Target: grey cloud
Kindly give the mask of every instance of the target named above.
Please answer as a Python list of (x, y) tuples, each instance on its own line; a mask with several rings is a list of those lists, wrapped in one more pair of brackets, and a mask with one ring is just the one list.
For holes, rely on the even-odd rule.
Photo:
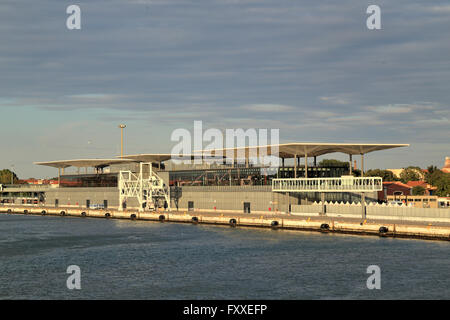
[[(65, 9), (69, 2), (52, 0), (32, 1), (6, 1), (0, 3), (0, 37), (5, 45), (0, 50), (0, 107), (12, 114), (32, 110), (66, 122), (56, 129), (74, 134), (78, 129), (69, 125), (73, 120), (99, 124), (103, 130), (121, 120), (130, 122), (129, 129), (166, 133), (179, 126), (190, 128), (193, 120), (204, 120), (205, 126), (226, 127), (272, 127), (281, 129), (281, 138), (285, 140), (325, 141), (354, 140), (420, 143), (416, 150), (425, 150), (422, 143), (432, 141), (437, 151), (428, 154), (444, 156), (443, 148), (450, 134), (448, 123), (450, 70), (449, 59), (450, 52), (448, 6), (447, 1), (433, 1), (433, 5), (417, 0), (379, 1), (382, 11), (382, 31), (371, 31), (365, 28), (367, 3), (351, 1), (325, 1), (189, 0), (178, 1), (148, 0), (79, 1), (82, 11), (82, 30), (72, 32), (65, 29)], [(135, 144), (151, 147), (145, 137), (138, 137)], [(46, 152), (56, 159), (61, 149), (52, 151), (50, 147)], [(0, 133), (7, 139), (12, 138), (9, 127)], [(164, 141), (170, 140), (168, 135), (159, 137)], [(68, 144), (74, 145), (77, 141), (68, 139)], [(155, 142), (155, 148), (167, 147)], [(108, 144), (115, 151), (115, 142)], [(64, 155), (71, 156), (69, 147)], [(74, 158), (79, 149), (73, 148)]]

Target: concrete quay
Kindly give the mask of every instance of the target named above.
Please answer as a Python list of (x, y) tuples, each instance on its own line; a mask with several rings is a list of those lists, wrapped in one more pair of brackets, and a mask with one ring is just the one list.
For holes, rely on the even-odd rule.
[(233, 227), (260, 227), (264, 228), (315, 231), (325, 233), (337, 233), (391, 237), (450, 241), (450, 224), (439, 224), (439, 225), (390, 220), (365, 220), (350, 218), (341, 218), (322, 216), (313, 216), (309, 217), (284, 214), (253, 214), (213, 212), (183, 211), (140, 212), (136, 210), (118, 211), (117, 209), (91, 210), (79, 208), (64, 207), (10, 206), (0, 206), (0, 213), (7, 214), (19, 214), (40, 215), (121, 219), (141, 220), (167, 222), (221, 225), (227, 225)]

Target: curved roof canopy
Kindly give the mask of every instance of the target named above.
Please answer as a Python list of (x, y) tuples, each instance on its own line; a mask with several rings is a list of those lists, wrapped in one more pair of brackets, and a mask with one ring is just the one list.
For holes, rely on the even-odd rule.
[[(344, 143), (288, 143), (284, 144), (261, 146), (251, 146), (247, 147), (227, 148), (212, 150), (204, 150), (194, 151), (194, 154), (182, 155), (179, 157), (187, 159), (194, 159), (194, 157), (214, 157), (221, 154), (225, 158), (230, 156), (236, 158), (254, 156), (261, 152), (267, 155), (273, 155), (281, 158), (308, 157), (320, 156), (325, 154), (338, 152), (355, 155), (358, 154), (365, 154), (370, 152), (408, 146), (410, 144), (366, 144)], [(85, 159), (43, 162), (35, 162), (35, 164), (49, 166), (57, 168), (66, 168), (71, 166), (78, 167), (88, 167), (103, 168), (115, 164), (119, 164), (137, 162), (162, 162), (172, 159), (172, 154), (138, 154), (134, 155), (127, 155), (114, 159)]]
[[(154, 162), (154, 163), (166, 161), (171, 159), (175, 156), (171, 154), (137, 154), (135, 155), (124, 155), (123, 157), (119, 156), (118, 157), (118, 158), (125, 159), (130, 159), (139, 162)], [(197, 157), (201, 157), (202, 155), (200, 151), (199, 153), (195, 154), (181, 154), (175, 158), (178, 160), (194, 160), (196, 156)], [(207, 156), (202, 157), (207, 159)]]
[(49, 166), (57, 168), (65, 168), (73, 166), (76, 167), (89, 167), (102, 168), (107, 167), (114, 164), (119, 164), (136, 162), (130, 159), (78, 159), (74, 160), (53, 161), (45, 162), (36, 162), (33, 164), (40, 165)]
[(141, 162), (160, 162), (170, 160), (172, 156), (171, 154), (137, 154), (135, 155), (125, 155), (120, 158), (125, 159), (130, 159), (134, 161)]
[(288, 143), (286, 144), (259, 146), (252, 146), (239, 148), (228, 148), (213, 150), (203, 150), (197, 152), (214, 156), (216, 152), (226, 157), (228, 153), (234, 154), (234, 158), (238, 158), (241, 154), (247, 157), (253, 152), (255, 154), (260, 151), (268, 155), (275, 155), (281, 158), (305, 157), (306, 156), (311, 157), (338, 152), (355, 155), (358, 154), (365, 154), (370, 152), (395, 148), (400, 147), (406, 147), (410, 144), (365, 144), (343, 143)]

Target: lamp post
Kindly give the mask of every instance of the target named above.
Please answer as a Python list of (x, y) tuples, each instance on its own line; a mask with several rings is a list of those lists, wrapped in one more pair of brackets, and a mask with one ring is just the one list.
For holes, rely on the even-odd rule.
[(123, 157), (123, 129), (127, 126), (124, 124), (120, 124), (119, 127), (121, 130), (121, 157)]
[(13, 181), (14, 175), (14, 165), (11, 165), (11, 185), (13, 185), (14, 179)]

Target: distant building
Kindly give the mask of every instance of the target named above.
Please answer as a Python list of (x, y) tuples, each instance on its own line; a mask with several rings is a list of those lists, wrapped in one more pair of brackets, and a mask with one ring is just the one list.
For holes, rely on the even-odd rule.
[(450, 208), (450, 197), (439, 197), (438, 200), (438, 207), (443, 208)]
[(395, 201), (399, 201), (403, 202), (403, 205), (411, 207), (422, 208), (431, 208), (446, 207), (443, 205), (442, 207), (440, 202), (438, 202), (438, 197), (436, 196), (427, 196), (423, 195), (419, 196), (410, 196), (405, 195), (401, 196), (388, 196), (387, 198), (388, 202)]
[[(402, 173), (405, 169), (403, 168), (401, 169), (385, 169), (388, 171), (392, 172), (396, 178), (400, 178), (400, 177)], [(425, 179), (425, 173), (428, 171), (423, 169), (419, 170), (415, 169), (414, 171), (418, 174), (420, 179), (422, 180)]]
[(27, 179), (19, 180), (18, 183), (20, 184), (39, 185), (45, 185), (54, 184), (58, 184), (58, 181), (54, 179), (41, 179), (29, 178), (31, 179)]
[(387, 181), (383, 182), (383, 191), (379, 191), (378, 194), (378, 201), (383, 202), (387, 201), (389, 195), (390, 196), (404, 196), (402, 195), (410, 196), (411, 194), (412, 187), (408, 185), (398, 181), (386, 182)]
[[(311, 203), (315, 201), (332, 201), (361, 202), (363, 192), (366, 203), (376, 201), (378, 191), (382, 189), (382, 179), (378, 177), (352, 177), (347, 162), (331, 166), (323, 166), (318, 163), (316, 158), (338, 152), (346, 154), (350, 163), (355, 155), (361, 156), (361, 164), (359, 170), (364, 172), (364, 157), (370, 152), (408, 146), (407, 144), (389, 144), (319, 143), (298, 142), (282, 144), (199, 150), (193, 154), (147, 153), (102, 159), (74, 159), (39, 162), (35, 164), (51, 167), (58, 170), (57, 185), (28, 185), (28, 183), (37, 184), (46, 182), (31, 180), (26, 184), (6, 187), (0, 193), (0, 203), (39, 204), (56, 207), (99, 208), (115, 208), (122, 210), (133, 208), (143, 211), (152, 211), (175, 208), (181, 211), (217, 210), (222, 212), (255, 213), (291, 212), (291, 206)], [(264, 155), (274, 158), (277, 163), (266, 163)], [(252, 162), (253, 155), (259, 155), (262, 161)], [(215, 157), (218, 162), (211, 162), (211, 156)]]
[(446, 157), (445, 159), (445, 163), (443, 168), (442, 169), (443, 172), (450, 173), (450, 157)]
[(412, 188), (419, 186), (425, 189), (425, 191), (424, 195), (433, 195), (437, 187), (435, 187), (429, 184), (425, 181), (421, 180), (422, 181), (410, 181), (406, 184)]

